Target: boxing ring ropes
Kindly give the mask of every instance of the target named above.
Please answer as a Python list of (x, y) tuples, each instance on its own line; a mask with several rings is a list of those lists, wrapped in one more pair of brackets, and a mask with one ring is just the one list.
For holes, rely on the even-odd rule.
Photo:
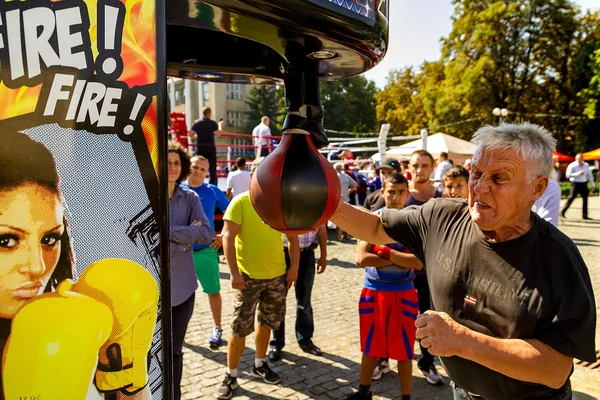
[[(384, 156), (388, 148), (387, 141), (405, 141), (421, 139), (423, 144), (422, 148), (427, 149), (427, 139), (428, 133), (426, 129), (422, 130), (420, 135), (404, 136), (394, 136), (388, 137), (389, 129), (389, 124), (383, 124), (377, 138), (351, 139), (339, 137), (329, 137), (330, 145), (319, 150), (328, 160), (331, 164), (344, 161), (340, 159), (331, 159), (331, 156), (341, 150), (349, 150), (353, 153), (366, 152), (378, 152), (380, 156)], [(237, 157), (243, 157), (247, 160), (246, 163), (252, 165), (256, 152), (256, 147), (254, 144), (230, 144), (216, 143), (215, 146), (217, 150), (217, 176), (220, 181), (226, 179)], [(245, 134), (223, 133), (216, 137), (230, 138), (236, 140), (247, 140), (252, 143), (254, 139), (251, 135)], [(219, 212), (214, 216), (216, 233), (220, 233), (223, 214)], [(187, 139), (188, 147), (188, 151), (193, 155), (196, 145), (188, 135)], [(271, 144), (275, 140), (280, 140), (282, 136), (270, 136), (266, 138)], [(377, 143), (377, 147), (356, 147), (356, 145), (367, 144), (370, 143)], [(356, 134), (349, 132), (340, 132), (328, 130), (327, 133), (347, 133)], [(275, 145), (263, 146), (272, 150), (276, 148), (276, 144)], [(220, 165), (225, 164), (228, 169), (224, 171)], [(221, 183), (219, 183), (219, 187), (223, 190)], [(363, 161), (370, 161), (369, 157)]]
[[(319, 150), (331, 163), (341, 162), (344, 160), (336, 159), (331, 159), (331, 155), (342, 150), (349, 150), (353, 153), (368, 152), (378, 152), (380, 156), (384, 156), (388, 148), (387, 141), (407, 141), (411, 140), (422, 139), (423, 143), (423, 148), (427, 149), (427, 138), (428, 134), (427, 130), (422, 130), (420, 135), (404, 136), (388, 136), (389, 132), (389, 124), (383, 124), (380, 129), (379, 136), (375, 138), (353, 139), (338, 137), (329, 137), (330, 145)], [(240, 140), (248, 140), (250, 144), (226, 144), (220, 143), (214, 144), (217, 150), (218, 178), (226, 178), (230, 169), (235, 162), (237, 157), (243, 157), (247, 160), (246, 163), (252, 165), (256, 152), (256, 146), (251, 142), (255, 139), (250, 135), (246, 134), (222, 133), (218, 137), (235, 139)], [(262, 148), (269, 148), (272, 152), (277, 146), (272, 143), (281, 139), (281, 136), (269, 136), (265, 137), (271, 144)], [(196, 145), (192, 139), (188, 137), (188, 151), (193, 155)], [(370, 143), (376, 143), (377, 147), (358, 147), (356, 146)], [(327, 130), (328, 133), (352, 133), (350, 132), (340, 132)], [(221, 166), (224, 163), (228, 169), (224, 171)]]

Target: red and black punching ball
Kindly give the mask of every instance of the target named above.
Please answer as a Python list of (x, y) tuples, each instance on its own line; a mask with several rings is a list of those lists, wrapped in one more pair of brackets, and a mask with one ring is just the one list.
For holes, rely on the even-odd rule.
[(255, 209), (263, 221), (276, 230), (289, 233), (303, 233), (314, 229), (327, 222), (339, 205), (341, 193), (339, 178), (329, 162), (318, 152), (318, 148), (329, 143), (322, 126), (323, 112), (319, 99), (318, 78), (315, 73), (308, 73), (304, 71), (290, 72), (285, 78), (286, 90), (286, 98), (288, 114), (284, 122), (282, 139), (278, 147), (261, 162), (253, 175), (250, 187), (250, 198)]

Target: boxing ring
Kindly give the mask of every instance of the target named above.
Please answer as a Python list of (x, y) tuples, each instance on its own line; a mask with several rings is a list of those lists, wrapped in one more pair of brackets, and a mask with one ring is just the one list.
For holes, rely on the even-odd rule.
[[(423, 130), (420, 135), (400, 136), (388, 136), (389, 124), (383, 124), (379, 133), (378, 137), (352, 138), (342, 137), (328, 137), (330, 144), (318, 150), (330, 163), (345, 162), (341, 159), (331, 158), (340, 151), (347, 150), (353, 153), (376, 153), (376, 157), (365, 157), (358, 161), (379, 161), (380, 157), (385, 155), (389, 148), (388, 141), (398, 142), (422, 139), (426, 150), (427, 131)], [(253, 137), (247, 134), (223, 133), (216, 138), (231, 138), (235, 143), (216, 143), (217, 155), (217, 169), (218, 185), (221, 190), (226, 191), (226, 179), (229, 172), (231, 172), (237, 158), (242, 157), (246, 159), (246, 163), (251, 165), (256, 154), (256, 147), (253, 143)], [(190, 154), (195, 154), (196, 145), (186, 133), (184, 139), (181, 134), (176, 135), (174, 128), (171, 132), (175, 141), (179, 142), (188, 149)], [(275, 149), (282, 136), (267, 136), (266, 138), (271, 144), (261, 148), (268, 148), (271, 152)], [(327, 133), (338, 134), (353, 134), (358, 135), (358, 133), (327, 130)], [(378, 146), (359, 147), (359, 145), (371, 144), (372, 142)], [(185, 118), (179, 114), (178, 119), (179, 125)]]

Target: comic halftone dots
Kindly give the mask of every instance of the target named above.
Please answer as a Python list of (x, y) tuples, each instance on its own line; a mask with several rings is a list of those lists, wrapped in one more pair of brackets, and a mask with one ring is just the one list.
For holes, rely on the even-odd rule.
[[(150, 272), (157, 282), (161, 282), (159, 262), (146, 248), (141, 241), (135, 242), (126, 234), (136, 216), (146, 221), (153, 216), (150, 208), (148, 210), (149, 199), (130, 143), (124, 142), (116, 135), (98, 135), (87, 132), (62, 128), (55, 124), (51, 124), (25, 130), (26, 134), (45, 145), (53, 153), (60, 178), (60, 184), (64, 200), (65, 215), (69, 225), (69, 231), (76, 259), (75, 279), (80, 275), (84, 268), (95, 261), (106, 258), (122, 258), (131, 260), (143, 266)], [(153, 400), (162, 400), (161, 343), (160, 318), (155, 331), (151, 351), (149, 381)]]

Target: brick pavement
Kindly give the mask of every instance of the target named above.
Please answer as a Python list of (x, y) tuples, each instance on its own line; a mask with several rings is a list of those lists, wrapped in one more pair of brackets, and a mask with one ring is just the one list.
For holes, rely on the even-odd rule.
[[(249, 335), (239, 369), (241, 387), (236, 390), (234, 399), (342, 399), (358, 387), (360, 356), (357, 303), (362, 286), (362, 270), (354, 265), (355, 241), (338, 242), (330, 239), (328, 245), (328, 270), (323, 274), (316, 277), (313, 293), (313, 304), (316, 330), (313, 340), (325, 353), (324, 357), (317, 357), (303, 353), (296, 344), (293, 331), (295, 301), (291, 294), (288, 298), (287, 328), (286, 336), (287, 344), (284, 350), (284, 359), (274, 365), (274, 370), (281, 374), (283, 379), (280, 385), (268, 385), (250, 376), (249, 372), (254, 359), (254, 335)], [(226, 345), (218, 351), (211, 351), (206, 343), (212, 324), (206, 296), (198, 293), (195, 311), (189, 326), (184, 352), (183, 399), (202, 399), (213, 398), (224, 374), (226, 362)], [(589, 268), (595, 292), (600, 294), (600, 266), (596, 261), (600, 255), (600, 199), (596, 196), (590, 200), (590, 216), (597, 221), (583, 222), (581, 218), (581, 200), (576, 200), (567, 215), (568, 219), (559, 227), (576, 242)], [(577, 366), (572, 379), (575, 392), (574, 400), (600, 400), (600, 371), (591, 371)], [(452, 398), (450, 386), (435, 387), (428, 384), (413, 363), (413, 399), (439, 400)], [(394, 364), (393, 371), (373, 386), (375, 399), (399, 399), (399, 384)], [(230, 332), (229, 325), (232, 308), (232, 293), (228, 279), (229, 275), (226, 265), (221, 263), (221, 282), (223, 289), (223, 318), (226, 335)]]
[[(581, 219), (582, 215), (582, 201), (579, 197), (573, 202), (566, 214), (566, 219), (561, 221), (559, 227), (562, 231), (574, 241), (582, 255), (588, 267), (593, 288), (597, 298), (596, 302), (598, 319), (600, 322), (600, 266), (598, 262), (600, 258), (600, 199), (597, 195), (589, 198), (588, 211), (590, 217), (594, 219), (593, 221), (585, 221)], [(596, 341), (597, 349), (600, 349), (600, 329), (596, 330)], [(562, 206), (567, 201), (562, 200)]]

